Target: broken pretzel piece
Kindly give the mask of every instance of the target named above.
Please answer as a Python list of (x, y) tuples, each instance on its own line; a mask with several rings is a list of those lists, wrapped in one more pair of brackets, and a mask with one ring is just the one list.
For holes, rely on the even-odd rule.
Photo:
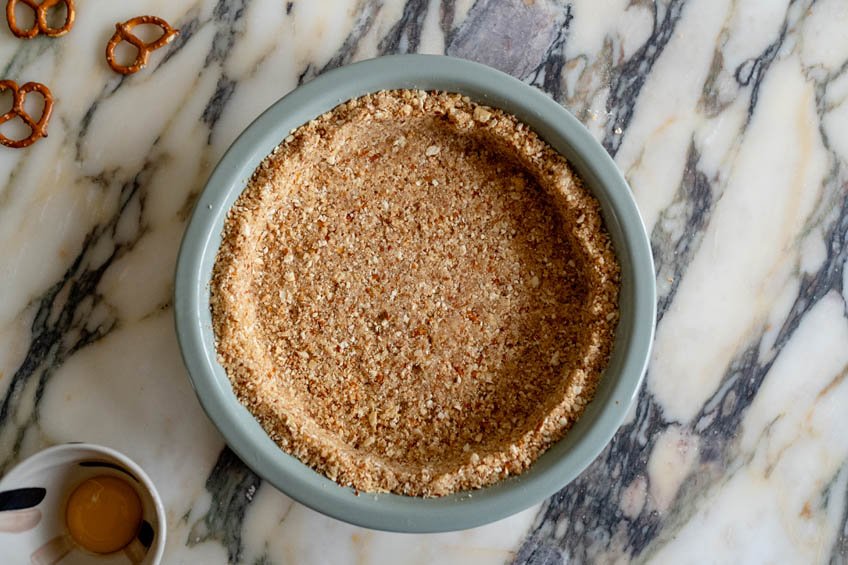
[[(124, 75), (134, 74), (147, 64), (151, 51), (158, 49), (169, 43), (179, 34), (178, 30), (172, 29), (166, 21), (155, 16), (139, 16), (122, 23), (116, 24), (116, 30), (106, 47), (106, 57), (110, 66), (114, 71)], [(138, 53), (133, 63), (129, 65), (120, 65), (115, 60), (114, 50), (121, 41), (126, 41), (138, 49)], [(152, 24), (160, 27), (163, 31), (163, 35), (153, 42), (145, 43), (131, 32), (137, 25)]]
[[(54, 102), (52, 94), (44, 84), (29, 82), (20, 87), (12, 80), (0, 80), (0, 93), (7, 90), (11, 91), (13, 95), (13, 105), (11, 110), (0, 116), (0, 125), (9, 121), (19, 116), (31, 130), (30, 136), (20, 140), (11, 140), (0, 132), (0, 144), (12, 148), (22, 148), (30, 146), (42, 137), (47, 137), (47, 126), (51, 116)], [(44, 98), (44, 105), (40, 119), (36, 123), (26, 111), (24, 107), (27, 95), (34, 91), (39, 92)]]
[[(73, 26), (75, 19), (75, 9), (74, 0), (46, 0), (40, 3), (33, 0), (8, 0), (6, 11), (7, 19), (10, 30), (17, 38), (30, 39), (35, 37), (40, 33), (50, 37), (59, 37), (69, 32)], [(33, 9), (35, 13), (35, 22), (32, 28), (24, 30), (18, 27), (16, 18), (15, 9), (19, 1)], [(50, 27), (47, 22), (47, 14), (49, 9), (62, 2), (66, 3), (67, 11), (64, 24), (59, 28)]]

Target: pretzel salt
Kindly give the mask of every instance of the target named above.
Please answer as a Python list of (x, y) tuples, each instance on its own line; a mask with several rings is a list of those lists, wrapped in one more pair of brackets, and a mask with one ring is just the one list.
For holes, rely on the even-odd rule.
[[(30, 136), (20, 140), (11, 140), (0, 133), (0, 144), (12, 148), (22, 148), (30, 146), (42, 137), (47, 137), (47, 126), (52, 114), (54, 102), (52, 94), (44, 84), (29, 82), (20, 87), (14, 82), (10, 80), (0, 80), (0, 92), (10, 90), (13, 95), (13, 105), (11, 110), (0, 116), (0, 125), (19, 116), (31, 130)], [(24, 107), (27, 95), (31, 92), (39, 92), (44, 98), (44, 105), (40, 119), (36, 123), (26, 111)]]
[[(127, 75), (137, 72), (147, 64), (151, 51), (158, 49), (169, 43), (179, 34), (178, 30), (172, 29), (166, 21), (155, 16), (141, 16), (130, 19), (126, 22), (116, 24), (116, 30), (107, 45), (106, 52), (106, 58), (111, 68), (121, 74)], [(115, 60), (114, 53), (115, 48), (122, 41), (126, 41), (136, 47), (138, 51), (135, 61), (127, 66), (118, 64)], [(145, 43), (132, 33), (132, 29), (142, 24), (152, 24), (161, 28), (164, 34), (156, 40), (150, 43)]]
[[(8, 0), (6, 8), (7, 19), (10, 30), (17, 38), (30, 39), (35, 37), (40, 33), (50, 37), (59, 37), (69, 32), (73, 26), (75, 19), (75, 9), (74, 0), (46, 0), (40, 3), (33, 0)], [(19, 1), (32, 8), (35, 13), (35, 23), (32, 28), (25, 30), (18, 27), (16, 19), (15, 9)], [(67, 11), (63, 26), (59, 28), (51, 28), (47, 22), (47, 14), (49, 9), (60, 3), (66, 3)]]

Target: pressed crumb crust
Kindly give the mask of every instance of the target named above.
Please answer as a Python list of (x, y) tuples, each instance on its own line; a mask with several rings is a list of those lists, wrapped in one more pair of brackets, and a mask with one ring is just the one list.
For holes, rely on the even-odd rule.
[(454, 94), (402, 90), (381, 92), (349, 101), (297, 129), (262, 163), (228, 215), (211, 283), (211, 309), (219, 359), (241, 401), (282, 448), (339, 483), (361, 489), (431, 497), (484, 486), (521, 472), (568, 430), (592, 398), (611, 349), (618, 316), (619, 267), (597, 203), (561, 156), (513, 116)]

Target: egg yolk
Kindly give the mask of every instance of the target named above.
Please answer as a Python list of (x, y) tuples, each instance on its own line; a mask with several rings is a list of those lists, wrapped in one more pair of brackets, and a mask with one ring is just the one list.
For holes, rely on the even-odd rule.
[(70, 535), (81, 547), (91, 552), (104, 554), (118, 551), (128, 544), (137, 534), (142, 520), (142, 510), (140, 498), (134, 488), (124, 480), (113, 476), (102, 475), (91, 478), (81, 483), (71, 494), (66, 507), (66, 522)]

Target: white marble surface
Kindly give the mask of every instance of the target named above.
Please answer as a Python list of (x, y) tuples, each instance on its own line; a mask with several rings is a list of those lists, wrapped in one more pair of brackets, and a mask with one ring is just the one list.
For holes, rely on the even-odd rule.
[[(848, 306), (848, 4), (843, 0), (408, 0), (220, 0), (77, 0), (77, 24), (65, 38), (21, 41), (0, 25), (0, 79), (43, 82), (54, 91), (56, 106), (48, 137), (27, 150), (0, 149), (0, 475), (22, 458), (50, 444), (81, 439), (117, 447), (139, 462), (157, 484), (169, 511), (168, 547), (164, 563), (529, 563), (845, 563), (848, 559)], [(455, 54), (495, 66), (547, 91), (582, 120), (611, 153), (630, 182), (649, 230), (657, 264), (660, 318), (652, 362), (638, 404), (612, 444), (580, 478), (543, 505), (496, 524), (460, 533), (416, 536), (367, 531), (337, 522), (297, 505), (258, 479), (228, 451), (194, 398), (179, 357), (171, 318), (172, 275), (179, 241), (195, 197), (224, 150), (251, 120), (281, 95), (328, 68), (372, 56), (408, 51)], [(101, 54), (116, 21), (145, 13), (159, 15), (183, 32), (175, 43), (153, 54), (150, 67), (126, 79), (111, 72)]]

